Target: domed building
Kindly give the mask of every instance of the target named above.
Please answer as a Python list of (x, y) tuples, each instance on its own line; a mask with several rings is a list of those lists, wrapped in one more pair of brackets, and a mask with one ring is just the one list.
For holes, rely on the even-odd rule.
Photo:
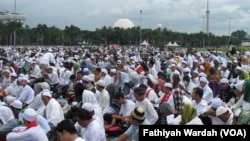
[(159, 29), (163, 29), (163, 25), (159, 23), (159, 24), (156, 25), (156, 28)]
[(135, 27), (134, 26), (134, 25), (132, 21), (128, 19), (120, 19), (118, 20), (114, 23), (113, 28), (117, 28), (115, 27), (120, 28), (126, 29)]

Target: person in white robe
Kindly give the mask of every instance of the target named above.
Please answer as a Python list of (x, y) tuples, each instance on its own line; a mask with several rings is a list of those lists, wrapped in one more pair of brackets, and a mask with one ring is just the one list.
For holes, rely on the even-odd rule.
[(24, 105), (25, 106), (29, 105), (33, 100), (35, 96), (34, 91), (29, 85), (29, 83), (28, 85), (29, 81), (26, 75), (19, 77), (18, 80), (19, 81), (21, 86), (22, 86), (22, 90), (21, 92), (17, 92), (19, 93), (18, 96), (16, 96), (18, 100), (20, 100)]
[(86, 140), (89, 141), (106, 141), (106, 136), (104, 128), (94, 119), (93, 118), (90, 112), (84, 109), (78, 109), (76, 113), (76, 119), (79, 125), (85, 128), (83, 134), (80, 135)]
[(109, 107), (110, 101), (110, 96), (108, 92), (105, 88), (106, 86), (104, 81), (102, 80), (98, 80), (100, 81), (96, 82), (96, 88), (100, 93), (97, 100), (102, 109), (102, 112), (108, 105)]
[(46, 106), (46, 108), (44, 112), (44, 116), (47, 120), (49, 123), (51, 127), (55, 127), (58, 123), (64, 119), (64, 115), (63, 110), (60, 104), (53, 98), (52, 97), (51, 93), (50, 91), (45, 89), (45, 90), (42, 91), (41, 96), (43, 102)]
[(48, 141), (48, 138), (46, 134), (36, 121), (35, 119), (36, 119), (37, 114), (36, 112), (24, 111), (23, 116), (23, 120), (25, 125), (24, 127), (20, 127), (14, 128), (12, 132), (8, 133), (6, 139), (8, 141), (22, 141), (26, 140), (35, 141)]

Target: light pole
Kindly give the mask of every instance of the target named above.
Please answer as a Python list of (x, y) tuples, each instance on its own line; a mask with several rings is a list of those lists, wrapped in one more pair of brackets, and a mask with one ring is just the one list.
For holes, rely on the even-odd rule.
[(230, 19), (229, 21), (229, 42), (230, 40), (231, 35), (230, 30)]
[(140, 10), (140, 45), (142, 41), (141, 42), (142, 30), (142, 10)]
[(14, 24), (15, 22), (14, 27), (15, 25), (14, 30), (14, 47), (16, 44), (16, 0), (15, 0), (14, 7)]
[(204, 37), (205, 25), (204, 26), (205, 22), (205, 17), (203, 15), (203, 35), (202, 33), (203, 39), (203, 49), (205, 46)]

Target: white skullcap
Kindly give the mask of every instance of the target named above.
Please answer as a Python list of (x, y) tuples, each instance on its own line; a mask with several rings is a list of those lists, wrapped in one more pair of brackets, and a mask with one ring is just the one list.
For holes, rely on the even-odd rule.
[(90, 77), (88, 75), (84, 75), (82, 78), (82, 80), (86, 81), (90, 81)]
[(111, 71), (109, 72), (116, 73), (117, 70), (115, 69), (111, 69)]
[(18, 77), (18, 81), (20, 81), (25, 80), (28, 84), (29, 82), (28, 77), (26, 75)]
[(188, 64), (188, 62), (184, 60), (184, 61), (181, 62), (184, 64)]
[(49, 89), (50, 87), (48, 83), (46, 82), (42, 82), (40, 83), (40, 87), (43, 91), (43, 89)]
[(227, 68), (227, 66), (224, 62), (221, 66), (221, 67), (226, 68)]
[(241, 67), (238, 66), (234, 69), (237, 70), (241, 70)]
[(2, 72), (6, 72), (10, 74), (12, 73), (7, 69), (6, 69)]
[(174, 74), (175, 75), (179, 75), (180, 77), (180, 72), (178, 71), (174, 71), (173, 75)]
[(237, 82), (234, 86), (235, 88), (241, 91), (242, 91), (243, 87), (245, 81), (243, 80), (239, 82)]
[(199, 74), (197, 70), (195, 70), (194, 69), (193, 74)]
[(233, 60), (233, 63), (238, 63), (238, 61), (237, 60)]
[(138, 61), (140, 62), (144, 62), (143, 61), (140, 57)]
[(201, 64), (199, 68), (202, 70), (205, 70), (204, 66), (202, 65)]
[(29, 108), (25, 109), (25, 110), (23, 114), (23, 119), (24, 119), (30, 122), (33, 121), (35, 121), (37, 116), (37, 112), (33, 109), (32, 108)]
[(10, 74), (12, 78), (13, 77), (17, 77), (17, 74), (14, 72)]
[(198, 60), (196, 59), (192, 61), (194, 62), (192, 63), (198, 63)]
[(216, 115), (217, 117), (227, 112), (229, 110), (225, 107), (223, 106), (219, 106), (221, 107), (218, 107), (216, 111)]
[(79, 103), (77, 101), (73, 101), (72, 104), (72, 106), (75, 106)]
[(84, 72), (88, 72), (90, 70), (88, 68), (84, 68), (83, 71)]
[(172, 88), (172, 84), (170, 83), (166, 83), (165, 82), (164, 87), (171, 88)]
[(97, 83), (95, 84), (100, 86), (105, 87), (105, 82), (102, 80), (100, 80), (96, 82)]
[(219, 98), (215, 98), (212, 100), (211, 107), (213, 108), (217, 108), (221, 106), (223, 106), (223, 101)]
[(201, 72), (200, 74), (199, 72), (199, 77), (207, 77), (207, 75), (205, 73)]
[(100, 71), (106, 74), (108, 74), (107, 70), (105, 69), (103, 69)]
[(177, 65), (173, 63), (169, 66), (174, 67)]
[(200, 77), (200, 82), (203, 82), (208, 83), (208, 81), (206, 77)]
[(220, 83), (224, 83), (229, 84), (229, 80), (225, 78), (222, 78), (220, 81)]
[(11, 104), (11, 106), (15, 108), (16, 109), (22, 109), (23, 105), (21, 101), (19, 100), (14, 100)]
[(50, 48), (49, 47), (48, 52), (52, 52), (52, 49)]
[(185, 73), (189, 73), (190, 71), (191, 70), (187, 67), (183, 69), (184, 74)]
[(42, 92), (42, 96), (46, 96), (51, 98), (52, 96), (51, 92), (47, 89), (44, 89)]
[(16, 101), (16, 97), (10, 96), (12, 95), (7, 95), (5, 101), (7, 102), (11, 102), (12, 103), (15, 99)]
[(94, 111), (94, 107), (93, 104), (89, 103), (84, 103), (81, 108), (86, 110), (90, 112)]

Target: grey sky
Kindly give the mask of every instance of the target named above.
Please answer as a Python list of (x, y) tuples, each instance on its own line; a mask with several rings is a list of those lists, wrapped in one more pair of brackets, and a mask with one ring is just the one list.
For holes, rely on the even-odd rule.
[[(27, 19), (25, 23), (31, 27), (35, 27), (40, 23), (45, 24), (49, 27), (53, 25), (62, 29), (66, 26), (74, 25), (84, 30), (88, 30), (93, 31), (97, 28), (101, 28), (104, 26), (113, 26), (116, 20), (123, 18), (128, 18), (133, 22), (135, 26), (140, 25), (140, 10), (144, 11), (141, 13), (142, 21), (142, 28), (156, 28), (156, 24), (161, 24), (165, 27), (174, 31), (190, 33), (196, 33), (203, 30), (203, 17), (205, 14), (207, 4), (207, 0), (16, 0), (16, 11), (19, 13), (24, 13)], [(230, 26), (230, 32), (243, 29), (250, 34), (250, 11), (249, 0), (209, 0), (210, 20), (210, 32), (216, 35), (229, 35), (229, 24)], [(13, 13), (15, 0), (0, 0), (0, 11), (8, 10)]]

